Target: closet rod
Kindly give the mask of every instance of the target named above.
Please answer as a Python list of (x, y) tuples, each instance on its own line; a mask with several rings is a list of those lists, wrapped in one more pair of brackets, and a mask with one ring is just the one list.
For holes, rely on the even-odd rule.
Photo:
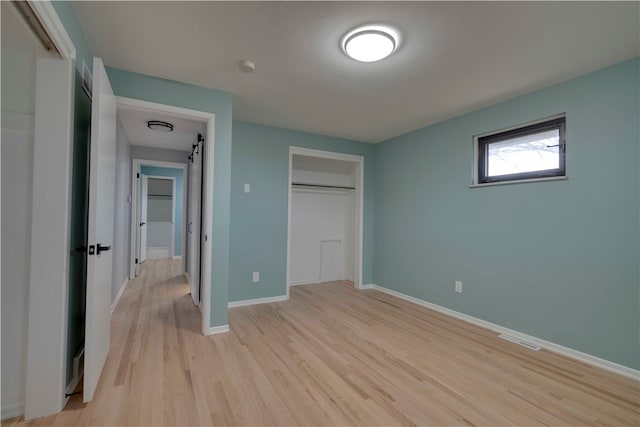
[(343, 186), (324, 185), (316, 184), (296, 183), (292, 183), (292, 186), (302, 186), (318, 188), (322, 188), (343, 189), (352, 189), (352, 190), (356, 189), (355, 187)]

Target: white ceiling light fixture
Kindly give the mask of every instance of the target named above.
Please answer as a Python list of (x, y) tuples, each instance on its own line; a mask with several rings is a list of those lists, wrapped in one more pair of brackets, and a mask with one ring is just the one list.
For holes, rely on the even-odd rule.
[(352, 59), (362, 62), (374, 62), (379, 61), (387, 57), (397, 50), (399, 43), (399, 37), (397, 32), (392, 28), (380, 25), (369, 25), (367, 26), (359, 27), (351, 31), (344, 36), (342, 42), (343, 51)]

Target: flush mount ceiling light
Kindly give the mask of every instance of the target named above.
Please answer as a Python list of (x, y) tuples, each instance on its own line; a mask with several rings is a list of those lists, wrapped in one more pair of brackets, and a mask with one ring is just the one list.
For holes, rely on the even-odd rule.
[(166, 122), (162, 121), (153, 120), (147, 122), (148, 129), (165, 132), (169, 132), (173, 131), (174, 127), (171, 123)]
[(342, 42), (343, 51), (351, 58), (362, 62), (373, 62), (381, 60), (392, 54), (398, 48), (398, 33), (392, 29), (381, 25), (369, 25), (371, 26), (360, 27), (353, 30), (345, 35)]

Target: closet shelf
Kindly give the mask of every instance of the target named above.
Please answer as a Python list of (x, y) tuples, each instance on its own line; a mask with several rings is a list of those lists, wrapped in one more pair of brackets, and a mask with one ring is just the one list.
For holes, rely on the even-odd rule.
[(293, 182), (291, 186), (302, 187), (318, 188), (339, 189), (348, 189), (355, 190), (356, 188), (357, 187), (345, 186), (339, 186), (327, 185), (317, 184), (301, 183), (297, 183)]

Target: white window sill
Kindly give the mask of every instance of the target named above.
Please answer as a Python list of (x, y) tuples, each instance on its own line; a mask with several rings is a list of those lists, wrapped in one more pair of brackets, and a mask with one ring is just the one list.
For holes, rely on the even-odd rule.
[(554, 177), (537, 178), (505, 181), (493, 182), (489, 183), (473, 184), (468, 187), (471, 188), (484, 187), (493, 186), (504, 185), (519, 184), (535, 182), (554, 181), (566, 180), (569, 178), (566, 176), (556, 176)]

